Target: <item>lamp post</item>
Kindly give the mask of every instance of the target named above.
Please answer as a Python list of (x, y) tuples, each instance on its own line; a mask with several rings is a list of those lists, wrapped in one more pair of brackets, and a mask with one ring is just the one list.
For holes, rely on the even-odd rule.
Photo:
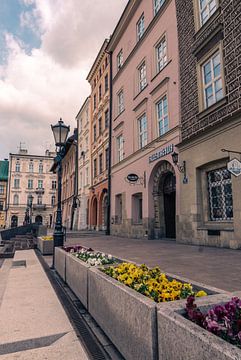
[(33, 201), (33, 197), (31, 194), (29, 197), (29, 205), (28, 203), (29, 211), (29, 223), (32, 224), (32, 209)]
[[(61, 118), (56, 125), (51, 125), (51, 129), (52, 129), (57, 149), (57, 155), (55, 158), (57, 165), (58, 187), (57, 200), (57, 210), (55, 226), (53, 237), (54, 239), (54, 248), (57, 246), (62, 246), (64, 237), (62, 222), (61, 196), (62, 173), (62, 160), (64, 155), (66, 142), (70, 128), (69, 126), (65, 125)], [(54, 255), (53, 257), (53, 266), (54, 264)]]

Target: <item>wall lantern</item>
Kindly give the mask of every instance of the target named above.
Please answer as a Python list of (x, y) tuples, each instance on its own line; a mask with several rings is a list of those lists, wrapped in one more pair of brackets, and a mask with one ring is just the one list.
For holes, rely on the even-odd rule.
[(186, 173), (186, 161), (182, 161), (184, 162), (181, 164), (178, 163), (178, 159), (179, 157), (178, 153), (174, 152), (172, 154), (172, 160), (174, 165), (178, 167), (179, 172), (183, 173), (183, 184), (187, 184), (188, 183), (188, 179)]

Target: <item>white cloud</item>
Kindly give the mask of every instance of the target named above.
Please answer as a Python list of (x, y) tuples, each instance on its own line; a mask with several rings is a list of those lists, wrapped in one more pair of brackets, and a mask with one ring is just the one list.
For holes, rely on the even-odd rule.
[(7, 65), (0, 67), (0, 158), (6, 157), (9, 151), (15, 152), (20, 141), (26, 142), (30, 152), (43, 153), (46, 142), (52, 142), (52, 136), (49, 124), (57, 122), (60, 117), (74, 129), (75, 123), (75, 117), (81, 105), (90, 91), (86, 76), (98, 51), (105, 37), (110, 35), (125, 5), (128, 0), (97, 0), (94, 4), (88, 0), (23, 0), (26, 4), (34, 2), (36, 6), (31, 13), (21, 15), (22, 26), (26, 26), (38, 31), (42, 39), (41, 49), (34, 49), (30, 55), (26, 55), (21, 39), (16, 39), (10, 34), (6, 34), (6, 43), (9, 54)]

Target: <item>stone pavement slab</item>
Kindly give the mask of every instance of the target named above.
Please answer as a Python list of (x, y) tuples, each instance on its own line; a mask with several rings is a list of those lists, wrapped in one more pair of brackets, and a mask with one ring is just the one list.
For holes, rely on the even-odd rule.
[[(24, 251), (16, 251), (14, 261), (22, 260), (26, 260), (26, 266), (12, 267), (9, 271), (6, 285), (0, 308), (0, 351), (1, 359), (66, 359), (71, 360), (80, 359), (84, 360), (88, 358), (75, 333), (69, 320), (33, 250), (28, 250)], [(0, 284), (2, 281), (1, 274), (2, 270), (0, 268)]]
[(145, 263), (149, 266), (154, 266), (158, 265), (164, 271), (178, 275), (222, 289), (226, 291), (241, 291), (241, 251), (221, 248), (208, 247), (180, 244), (170, 240), (158, 240), (136, 239), (124, 238), (112, 236), (100, 236), (94, 237), (67, 238), (67, 244), (79, 244), (90, 247), (94, 249), (109, 253), (115, 256), (139, 263)]

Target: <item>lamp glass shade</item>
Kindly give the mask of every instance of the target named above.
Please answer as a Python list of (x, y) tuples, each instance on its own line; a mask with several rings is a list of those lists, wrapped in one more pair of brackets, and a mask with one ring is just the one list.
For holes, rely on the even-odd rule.
[(172, 160), (175, 166), (178, 162), (178, 153), (174, 152), (172, 154)]
[(63, 146), (66, 142), (70, 128), (69, 126), (65, 125), (61, 118), (56, 125), (51, 125), (51, 126), (53, 133), (55, 141), (56, 146)]

